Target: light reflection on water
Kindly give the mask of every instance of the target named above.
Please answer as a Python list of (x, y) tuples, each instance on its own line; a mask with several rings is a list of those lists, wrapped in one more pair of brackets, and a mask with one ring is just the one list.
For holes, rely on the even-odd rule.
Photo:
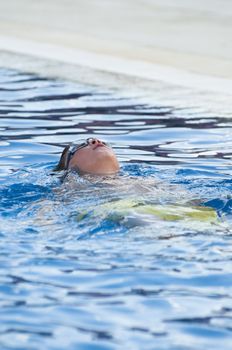
[[(121, 96), (97, 88), (43, 78), (10, 70), (0, 70), (0, 128), (1, 132), (0, 149), (0, 204), (1, 208), (0, 223), (1, 252), (0, 261), (1, 272), (0, 301), (1, 308), (0, 339), (1, 349), (178, 349), (210, 349), (231, 348), (232, 297), (231, 252), (231, 231), (230, 227), (232, 206), (231, 155), (232, 150), (231, 123), (228, 117), (206, 116), (206, 112), (185, 108), (175, 109), (170, 106), (154, 106), (131, 97)], [(57, 176), (50, 175), (64, 144), (88, 136), (96, 135), (112, 144), (122, 164), (122, 168), (114, 188), (72, 174), (70, 179), (62, 184)], [(214, 208), (218, 211), (219, 221), (214, 223), (156, 220), (143, 225), (107, 221), (104, 217), (91, 216), (91, 211), (110, 200), (127, 198), (128, 194), (135, 199), (141, 198), (161, 204), (197, 201)], [(130, 188), (131, 178), (147, 187), (147, 193), (137, 186)], [(85, 209), (90, 215), (82, 221), (77, 221), (77, 214)], [(148, 181), (161, 181), (158, 189)]]

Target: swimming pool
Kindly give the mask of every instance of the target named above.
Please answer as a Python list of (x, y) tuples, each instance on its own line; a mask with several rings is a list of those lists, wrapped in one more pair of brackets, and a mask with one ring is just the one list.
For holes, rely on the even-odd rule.
[[(183, 349), (210, 349), (231, 349), (232, 302), (231, 245), (231, 219), (232, 203), (231, 156), (232, 152), (231, 121), (227, 116), (208, 115), (206, 111), (185, 107), (175, 108), (170, 105), (145, 102), (132, 96), (112, 92), (95, 87), (52, 79), (7, 69), (0, 69), (0, 128), (1, 132), (0, 149), (0, 209), (1, 274), (0, 297), (1, 311), (0, 334), (0, 349)], [(165, 191), (156, 193), (159, 203), (164, 206), (171, 193), (165, 190), (165, 186), (176, 186), (187, 195), (188, 200), (198, 200), (202, 204), (213, 208), (218, 212), (219, 223), (207, 225), (194, 222), (187, 225), (180, 221), (159, 220), (147, 225), (125, 225), (90, 216), (82, 222), (77, 220), (77, 213), (83, 208), (91, 210), (109, 195), (100, 182), (88, 185), (87, 180), (74, 176), (75, 187), (66, 188), (52, 172), (63, 146), (68, 142), (94, 135), (112, 143), (122, 165), (119, 177), (125, 185), (132, 176), (142, 182), (148, 179), (159, 179)], [(179, 190), (171, 192), (173, 202), (179, 198)], [(122, 187), (122, 194), (127, 195), (128, 187)]]

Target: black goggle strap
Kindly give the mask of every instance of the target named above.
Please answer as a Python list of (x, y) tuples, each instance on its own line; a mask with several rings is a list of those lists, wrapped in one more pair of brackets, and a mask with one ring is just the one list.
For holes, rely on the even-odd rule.
[(80, 149), (85, 147), (88, 146), (88, 139), (86, 142), (80, 143), (82, 144), (72, 146), (68, 153), (66, 161), (66, 168), (67, 170), (70, 161), (73, 156), (76, 152), (76, 151), (80, 150)]
[[(79, 144), (73, 145), (67, 145), (63, 151), (59, 162), (56, 168), (56, 170), (67, 170), (68, 168), (69, 163), (71, 159), (76, 152), (77, 151), (89, 145), (89, 144), (92, 139), (93, 138), (88, 138), (87, 140)], [(104, 144), (110, 147), (110, 146), (108, 143), (104, 142), (102, 143)]]
[(69, 163), (72, 157), (75, 153), (78, 150), (88, 145), (88, 141), (87, 141), (80, 144), (71, 146), (72, 145), (67, 145), (64, 149), (61, 156), (58, 164), (55, 168), (54, 171), (67, 170), (68, 168)]

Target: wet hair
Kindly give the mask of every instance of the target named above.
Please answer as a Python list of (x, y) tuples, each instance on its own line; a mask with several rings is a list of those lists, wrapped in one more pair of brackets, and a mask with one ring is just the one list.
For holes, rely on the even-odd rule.
[(71, 146), (69, 145), (65, 147), (61, 155), (59, 162), (54, 169), (54, 171), (59, 171), (66, 170), (68, 169), (68, 165), (70, 160), (70, 148)]

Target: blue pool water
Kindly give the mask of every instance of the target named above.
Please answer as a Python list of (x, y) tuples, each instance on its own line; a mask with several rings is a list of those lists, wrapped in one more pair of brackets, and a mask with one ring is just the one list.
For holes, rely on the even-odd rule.
[[(206, 110), (190, 109), (183, 104), (178, 108), (157, 103), (155, 95), (152, 103), (144, 103), (145, 99), (103, 90), (95, 87), (50, 79), (6, 69), (0, 69), (0, 196), (0, 349), (79, 349), (83, 350), (138, 349), (192, 350), (203, 349), (231, 349), (232, 329), (232, 247), (231, 224), (232, 202), (231, 194), (232, 186), (231, 158), (232, 154), (231, 118), (209, 114)], [(111, 143), (121, 163), (121, 170), (112, 187), (111, 180), (82, 178), (73, 173), (63, 183), (59, 176), (53, 174), (53, 169), (65, 144), (80, 138), (85, 138), (93, 135)], [(216, 209), (218, 217), (216, 222), (181, 221), (157, 219), (137, 223), (134, 217), (119, 221), (109, 220), (101, 214), (93, 215), (95, 209), (117, 198), (124, 199), (129, 197), (138, 200), (147, 198), (165, 209), (167, 204), (191, 203)], [(76, 219), (83, 211), (89, 214), (82, 220)]]

